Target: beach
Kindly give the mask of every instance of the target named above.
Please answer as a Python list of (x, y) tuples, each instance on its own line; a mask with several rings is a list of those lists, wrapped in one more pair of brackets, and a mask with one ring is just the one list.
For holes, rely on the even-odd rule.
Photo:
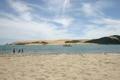
[(0, 80), (120, 80), (120, 54), (115, 53), (105, 54), (101, 53), (97, 53), (97, 54), (59, 54), (42, 55), (38, 54), (34, 55), (20, 55), (22, 54), (16, 55), (0, 55)]

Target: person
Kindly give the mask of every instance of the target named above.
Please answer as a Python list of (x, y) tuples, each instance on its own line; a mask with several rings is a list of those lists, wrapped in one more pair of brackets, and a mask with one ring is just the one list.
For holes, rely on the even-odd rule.
[(18, 52), (19, 53), (22, 51), (19, 49)]
[(14, 47), (13, 52), (15, 55), (15, 49)]
[(22, 48), (21, 51), (22, 54), (24, 52)]

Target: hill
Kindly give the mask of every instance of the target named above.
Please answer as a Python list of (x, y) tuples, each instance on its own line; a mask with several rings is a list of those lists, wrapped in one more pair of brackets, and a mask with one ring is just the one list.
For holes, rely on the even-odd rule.
[(94, 39), (86, 41), (85, 43), (91, 43), (104, 44), (120, 44), (120, 36), (118, 35), (111, 35), (113, 36), (103, 37), (98, 39)]

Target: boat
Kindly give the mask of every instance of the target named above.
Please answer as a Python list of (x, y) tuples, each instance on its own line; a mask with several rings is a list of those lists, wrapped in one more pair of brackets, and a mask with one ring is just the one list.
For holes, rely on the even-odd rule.
[(62, 46), (67, 47), (71, 47), (73, 46), (69, 44), (65, 44)]

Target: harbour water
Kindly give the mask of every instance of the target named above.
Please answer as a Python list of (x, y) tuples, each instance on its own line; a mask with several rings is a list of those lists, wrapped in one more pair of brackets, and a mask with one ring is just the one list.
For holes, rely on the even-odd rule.
[(120, 45), (101, 45), (91, 44), (87, 44), (85, 45), (73, 45), (69, 47), (66, 47), (62, 45), (1, 45), (0, 48), (0, 54), (9, 54), (13, 53), (13, 49), (15, 48), (16, 52), (17, 53), (19, 49), (23, 49), (25, 54), (26, 52), (27, 54), (32, 53), (37, 54), (41, 54), (50, 53), (48, 54), (54, 53), (58, 54), (63, 53), (68, 53), (66, 54), (72, 53), (76, 54), (77, 53), (120, 53)]

